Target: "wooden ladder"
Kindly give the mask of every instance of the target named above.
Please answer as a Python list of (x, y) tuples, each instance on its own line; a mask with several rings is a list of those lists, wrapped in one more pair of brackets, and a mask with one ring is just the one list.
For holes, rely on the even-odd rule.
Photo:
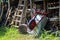
[(12, 9), (13, 8), (10, 9), (9, 7), (6, 15), (7, 18), (5, 23), (4, 26), (6, 26), (8, 21), (10, 20), (10, 16), (12, 12), (11, 13)]
[[(11, 23), (13, 26), (18, 27), (22, 24), (25, 24), (26, 20), (26, 16), (27, 10), (28, 10), (32, 11), (29, 9), (27, 9), (27, 0), (20, 0), (18, 6), (19, 7), (17, 7), (15, 12)], [(23, 2), (24, 2), (24, 3), (23, 4)]]

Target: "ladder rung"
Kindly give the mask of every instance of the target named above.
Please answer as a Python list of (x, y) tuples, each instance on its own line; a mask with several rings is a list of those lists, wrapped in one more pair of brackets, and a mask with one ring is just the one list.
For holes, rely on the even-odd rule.
[(22, 21), (18, 20), (12, 20), (20, 23)]
[(31, 9), (26, 9), (29, 11), (31, 11)]
[(16, 15), (14, 16), (22, 17), (22, 15)]
[(22, 12), (24, 11), (22, 10), (17, 10)]
[(19, 6), (23, 6), (25, 5), (19, 4)]
[(22, 11), (24, 10), (18, 9), (15, 10), (23, 12)]

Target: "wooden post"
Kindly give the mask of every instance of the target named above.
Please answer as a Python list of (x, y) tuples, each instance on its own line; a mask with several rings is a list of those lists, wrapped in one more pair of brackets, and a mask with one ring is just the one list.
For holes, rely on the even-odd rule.
[(32, 0), (30, 0), (30, 2), (31, 14), (32, 16)]
[[(1, 18), (3, 14), (3, 8), (2, 4), (1, 5), (1, 11), (0, 20), (1, 22)], [(1, 3), (4, 1), (2, 0), (1, 0)]]
[(22, 16), (23, 15), (22, 19), (22, 23), (25, 23), (26, 19), (26, 12), (27, 4), (27, 0), (24, 0), (24, 5), (23, 12)]
[(43, 1), (43, 3), (45, 12), (47, 15), (47, 4), (46, 0)]
[(10, 0), (8, 0), (8, 8), (10, 8)]
[(59, 27), (60, 25), (60, 0), (59, 1)]
[(7, 23), (10, 15), (11, 13), (10, 4), (10, 0), (7, 0), (8, 4), (8, 9), (6, 15), (7, 18), (5, 23), (4, 25), (5, 27)]

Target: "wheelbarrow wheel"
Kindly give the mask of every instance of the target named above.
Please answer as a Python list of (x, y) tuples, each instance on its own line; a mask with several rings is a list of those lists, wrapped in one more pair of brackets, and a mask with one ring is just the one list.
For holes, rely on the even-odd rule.
[(27, 33), (27, 25), (25, 24), (21, 24), (19, 27), (19, 29), (20, 33), (25, 34)]

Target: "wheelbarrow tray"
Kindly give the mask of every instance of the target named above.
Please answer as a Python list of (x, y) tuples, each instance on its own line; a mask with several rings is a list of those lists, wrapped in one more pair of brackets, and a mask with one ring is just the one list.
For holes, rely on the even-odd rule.
[[(46, 16), (40, 15), (39, 17), (41, 17), (39, 21), (37, 23), (37, 20), (35, 20), (36, 24), (37, 24), (33, 30), (29, 32), (27, 32), (34, 35), (38, 35), (40, 32), (41, 34), (41, 32), (45, 26), (47, 22), (48, 18)], [(37, 16), (37, 15), (36, 14), (36, 16)], [(38, 18), (38, 19), (39, 19), (40, 18)]]

